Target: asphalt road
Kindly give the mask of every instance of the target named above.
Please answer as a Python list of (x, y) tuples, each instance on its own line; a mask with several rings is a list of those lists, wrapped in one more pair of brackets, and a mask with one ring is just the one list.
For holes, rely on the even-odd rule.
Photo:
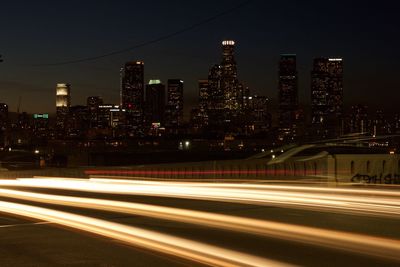
[[(228, 220), (225, 225), (217, 224), (207, 223), (207, 216), (204, 221), (190, 222), (180, 217), (168, 218), (155, 215), (121, 211), (56, 204), (49, 201), (38, 200), (31, 196), (25, 199), (10, 196), (11, 193), (0, 192), (0, 202), (15, 203), (75, 214), (168, 235), (209, 245), (242, 254), (269, 260), (276, 265), (287, 264), (307, 266), (400, 266), (400, 255), (395, 252), (400, 250), (400, 217), (397, 213), (400, 197), (396, 196), (380, 196), (370, 192), (363, 193), (363, 197), (377, 201), (378, 208), (385, 206), (384, 213), (354, 211), (305, 205), (300, 203), (287, 205), (286, 199), (276, 203), (243, 203), (226, 200), (204, 199), (191, 197), (161, 196), (156, 194), (131, 192), (118, 193), (90, 192), (79, 190), (52, 188), (43, 188), (47, 186), (7, 185), (2, 184), (0, 189), (13, 190), (20, 192), (30, 192), (55, 196), (66, 196), (90, 199), (102, 199), (130, 203), (148, 204), (159, 207), (170, 207), (210, 214), (225, 215), (281, 224), (285, 226), (304, 226), (314, 231), (327, 230), (341, 237), (345, 233), (355, 234), (349, 242), (360, 238), (360, 242), (347, 246), (346, 239), (326, 242), (323, 232), (319, 242), (318, 238), (308, 240), (293, 232), (288, 236), (277, 233), (286, 229), (263, 233), (238, 227), (230, 229)], [(11, 212), (0, 208), (0, 262), (0, 266), (199, 266), (210, 264), (205, 261), (148, 247), (86, 230)], [(329, 192), (329, 196), (336, 197), (340, 195), (353, 197), (356, 193)], [(268, 189), (259, 188), (259, 194), (264, 195), (274, 194)], [(318, 200), (323, 198), (319, 192), (310, 192)], [(393, 246), (386, 248), (384, 244), (393, 242)], [(193, 187), (194, 192), (201, 192), (201, 188)], [(362, 206), (364, 199), (357, 199)], [(378, 202), (389, 200), (390, 204)], [(237, 262), (231, 265), (246, 265)], [(183, 192), (187, 192), (189, 188), (182, 188)], [(372, 189), (376, 191), (388, 192), (380, 189)], [(384, 253), (385, 249), (394, 253)], [(215, 187), (206, 189), (211, 192)], [(248, 266), (252, 266), (250, 257)], [(382, 241), (382, 246), (375, 245)], [(149, 187), (157, 186), (150, 183)]]

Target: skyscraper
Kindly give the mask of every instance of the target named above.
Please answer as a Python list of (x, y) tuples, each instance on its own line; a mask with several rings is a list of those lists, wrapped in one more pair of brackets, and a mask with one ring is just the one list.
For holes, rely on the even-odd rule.
[(69, 111), (71, 104), (70, 88), (71, 88), (70, 84), (62, 83), (58, 83), (56, 86), (56, 124), (58, 129), (60, 130), (64, 130), (68, 119)]
[(340, 58), (316, 58), (314, 61), (311, 80), (311, 91), (312, 113), (312, 123), (326, 133), (326, 135), (333, 136), (339, 134), (338, 129), (343, 113), (343, 60)]
[(150, 80), (149, 84), (146, 87), (146, 97), (145, 101), (146, 111), (146, 125), (149, 126), (153, 123), (157, 123), (164, 124), (165, 102), (165, 85), (159, 80)]
[(90, 128), (96, 128), (100, 125), (98, 123), (99, 111), (99, 106), (103, 104), (103, 100), (101, 97), (97, 96), (91, 96), (87, 98), (87, 109), (88, 111)]
[(240, 104), (242, 100), (242, 96), (240, 91), (241, 87), (239, 84), (237, 77), (237, 67), (236, 62), (234, 57), (235, 47), (235, 42), (232, 40), (226, 40), (222, 42), (222, 51), (221, 74), (221, 89), (224, 95), (224, 108), (230, 111), (237, 111), (241, 108)]
[(298, 110), (298, 79), (296, 61), (296, 54), (282, 54), (280, 58), (279, 67), (279, 125), (281, 132), (285, 135), (294, 136), (296, 131), (297, 121), (296, 114)]
[(140, 61), (133, 61), (131, 62), (127, 62), (121, 70), (121, 107), (126, 110), (126, 125), (131, 128), (136, 129), (140, 129), (143, 122), (144, 102), (144, 62)]
[(221, 84), (221, 66), (217, 64), (215, 64), (210, 68), (208, 76), (208, 85), (209, 99), (209, 103), (208, 108), (211, 110), (223, 110), (224, 108), (224, 95)]
[(209, 69), (208, 78), (208, 99), (206, 112), (209, 119), (209, 123), (212, 125), (217, 125), (221, 126), (224, 116), (224, 93), (222, 89), (221, 82), (221, 65), (215, 64)]
[(183, 88), (184, 84), (183, 80), (179, 79), (168, 79), (167, 98), (167, 102), (165, 118), (166, 127), (172, 129), (176, 129), (183, 124)]
[(212, 105), (211, 100), (211, 93), (209, 84), (209, 80), (198, 80), (199, 96), (199, 104), (198, 108), (192, 109), (190, 119), (191, 117), (191, 122), (193, 130), (197, 132), (200, 130), (204, 130), (204, 127), (208, 125), (209, 121), (209, 116), (211, 109)]
[(209, 82), (208, 80), (198, 80), (199, 94), (199, 108), (205, 111), (207, 110), (209, 105), (210, 105), (209, 101), (210, 101)]
[(256, 96), (249, 96), (246, 100), (247, 104), (246, 108), (248, 112), (247, 113), (248, 118), (246, 118), (246, 122), (251, 122), (252, 124), (251, 130), (255, 133), (263, 132), (267, 132), (271, 127), (271, 114), (268, 112), (269, 104), (270, 106), (268, 97), (255, 95)]

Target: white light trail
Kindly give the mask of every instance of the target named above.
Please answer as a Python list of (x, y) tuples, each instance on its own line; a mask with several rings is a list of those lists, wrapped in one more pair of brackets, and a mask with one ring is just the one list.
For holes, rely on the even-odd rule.
[(336, 231), (276, 222), (264, 220), (260, 220), (220, 214), (152, 205), (110, 200), (53, 195), (36, 193), (14, 190), (0, 189), (0, 196), (8, 197), (51, 204), (63, 205), (131, 214), (195, 224), (223, 229), (236, 231), (253, 234), (316, 245), (324, 246), (329, 248), (338, 249), (391, 259), (396, 259), (400, 251), (400, 241), (386, 238), (382, 238), (365, 235), (349, 233), (341, 231)]
[(225, 267), (232, 266), (252, 266), (256, 267), (269, 266), (289, 266), (288, 264), (259, 257), (194, 241), (165, 234), (134, 227), (93, 218), (55, 210), (20, 204), (10, 202), (0, 201), (0, 207), (2, 212), (43, 220), (65, 226), (96, 234), (121, 241), (134, 246), (137, 246), (186, 259), (208, 265)]
[(209, 186), (194, 186), (164, 182), (147, 184), (149, 183), (136, 184), (127, 182), (116, 181), (118, 182), (78, 179), (60, 179), (42, 178), (38, 179), (0, 180), (0, 185), (33, 187), (103, 193), (168, 197), (203, 200), (229, 202), (260, 205), (266, 205), (322, 211), (363, 214), (371, 216), (387, 216), (399, 218), (400, 214), (400, 201), (395, 192), (380, 191), (380, 196), (371, 196), (366, 192), (365, 194), (358, 189), (354, 191), (354, 194), (350, 194), (350, 189), (346, 189), (345, 194), (339, 194), (341, 189), (334, 189), (313, 187), (312, 189), (308, 188), (293, 186), (269, 186), (261, 185), (255, 189), (253, 188), (241, 188), (241, 186), (224, 188), (220, 185), (211, 183)]

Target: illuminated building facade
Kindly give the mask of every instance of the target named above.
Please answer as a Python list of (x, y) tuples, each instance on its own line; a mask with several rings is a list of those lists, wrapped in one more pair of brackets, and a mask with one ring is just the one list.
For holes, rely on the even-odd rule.
[(179, 79), (169, 79), (167, 85), (167, 103), (165, 117), (165, 121), (166, 127), (171, 130), (176, 129), (181, 126), (182, 126), (183, 122), (183, 90), (184, 84), (183, 80)]
[(71, 88), (70, 84), (64, 83), (59, 83), (56, 87), (56, 124), (58, 129), (60, 130), (64, 130), (68, 119), (69, 111), (71, 104), (71, 97), (70, 92)]
[(165, 85), (159, 80), (150, 80), (149, 84), (146, 85), (146, 96), (145, 100), (146, 112), (146, 126), (152, 125), (152, 123), (159, 123), (162, 125), (164, 124), (165, 104)]
[(320, 128), (320, 132), (327, 136), (339, 135), (338, 129), (343, 113), (343, 60), (340, 58), (316, 58), (314, 61), (311, 80), (311, 91), (312, 113), (312, 124)]
[(126, 110), (126, 126), (129, 128), (136, 129), (140, 130), (143, 122), (144, 108), (144, 62), (140, 61), (134, 61), (132, 62), (127, 62), (121, 70), (121, 107)]
[(296, 129), (298, 122), (296, 114), (297, 114), (299, 106), (298, 105), (298, 78), (296, 58), (296, 54), (284, 54), (280, 56), (279, 69), (279, 124), (280, 130), (283, 135), (288, 135), (292, 137), (296, 135)]

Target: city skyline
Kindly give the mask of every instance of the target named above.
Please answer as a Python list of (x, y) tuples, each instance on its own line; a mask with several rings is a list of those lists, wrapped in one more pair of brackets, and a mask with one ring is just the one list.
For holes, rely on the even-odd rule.
[(397, 3), (391, 0), (377, 2), (359, 1), (239, 0), (163, 1), (93, 0), (79, 1), (21, 0), (2, 2), (0, 22), (0, 267), (5, 266), (198, 266), (400, 266), (400, 110), (397, 103), (400, 98), (399, 62), (400, 32)]
[[(277, 98), (279, 55), (283, 53), (297, 53), (300, 103), (310, 104), (310, 84), (313, 59), (320, 56), (345, 58), (344, 94), (345, 104), (358, 103), (381, 106), (394, 110), (395, 104), (386, 100), (398, 95), (396, 76), (398, 55), (393, 53), (389, 56), (382, 51), (393, 51), (399, 41), (395, 31), (395, 25), (388, 6), (374, 7), (366, 3), (362, 6), (340, 3), (329, 8), (324, 4), (315, 2), (298, 4), (293, 1), (268, 5), (259, 1), (253, 1), (244, 7), (208, 24), (164, 42), (113, 57), (86, 63), (54, 67), (32, 67), (34, 63), (48, 63), (98, 54), (157, 36), (216, 14), (240, 3), (240, 1), (219, 1), (206, 10), (195, 5), (190, 8), (185, 4), (179, 5), (174, 1), (168, 5), (160, 2), (154, 5), (163, 9), (153, 11), (162, 18), (168, 14), (181, 14), (166, 22), (167, 31), (156, 27), (158, 20), (150, 25), (132, 28), (130, 32), (125, 26), (116, 31), (113, 26), (129, 21), (129, 17), (117, 16), (116, 12), (131, 5), (126, 3), (107, 11), (111, 18), (115, 18), (114, 24), (102, 31), (94, 27), (108, 6), (106, 2), (95, 6), (87, 19), (83, 14), (90, 8), (88, 4), (55, 7), (50, 4), (46, 8), (41, 4), (30, 6), (34, 12), (30, 16), (41, 16), (40, 26), (58, 15), (74, 10), (73, 14), (78, 15), (75, 22), (56, 22), (54, 26), (46, 30), (42, 27), (32, 29), (30, 34), (40, 38), (40, 48), (31, 37), (18, 34), (22, 24), (14, 20), (27, 11), (16, 14), (16, 5), (6, 4), (9, 11), (5, 16), (15, 15), (9, 28), (4, 31), (1, 52), (5, 61), (0, 65), (0, 89), (2, 93), (1, 102), (8, 103), (11, 112), (17, 110), (18, 96), (22, 97), (21, 110), (31, 112), (54, 112), (54, 84), (64, 82), (72, 84), (74, 89), (71, 95), (73, 104), (84, 104), (88, 95), (100, 95), (109, 102), (118, 103), (119, 95), (119, 70), (124, 63), (130, 60), (143, 60), (146, 64), (145, 82), (156, 76), (165, 83), (169, 78), (180, 77), (185, 81), (185, 103), (193, 107), (197, 102), (197, 80), (207, 78), (207, 68), (220, 60), (219, 51), (214, 47), (222, 40), (231, 38), (237, 42), (236, 57), (239, 67), (239, 80), (244, 81), (255, 93), (267, 96), (276, 102)], [(146, 4), (139, 4), (137, 17), (144, 18)], [(298, 21), (304, 32), (294, 32), (289, 26)], [(309, 15), (318, 22), (329, 18), (329, 24), (320, 25), (312, 24)], [(260, 36), (260, 30), (274, 20), (273, 24)], [(51, 34), (56, 37), (47, 44), (47, 34)], [(90, 31), (92, 36), (82, 39), (83, 33)], [(134, 32), (138, 32), (132, 40), (126, 36)], [(38, 98), (49, 100), (38, 105)], [(379, 90), (381, 97), (376, 97), (374, 90)], [(22, 40), (29, 37), (29, 42), (25, 44)], [(35, 55), (29, 52), (28, 48), (35, 50)], [(366, 14), (374, 14), (374, 20)], [(39, 25), (23, 25), (28, 28)], [(92, 22), (88, 24), (88, 18), (93, 18)], [(78, 28), (80, 24), (85, 25), (82, 29)], [(358, 99), (362, 94), (363, 100)]]

